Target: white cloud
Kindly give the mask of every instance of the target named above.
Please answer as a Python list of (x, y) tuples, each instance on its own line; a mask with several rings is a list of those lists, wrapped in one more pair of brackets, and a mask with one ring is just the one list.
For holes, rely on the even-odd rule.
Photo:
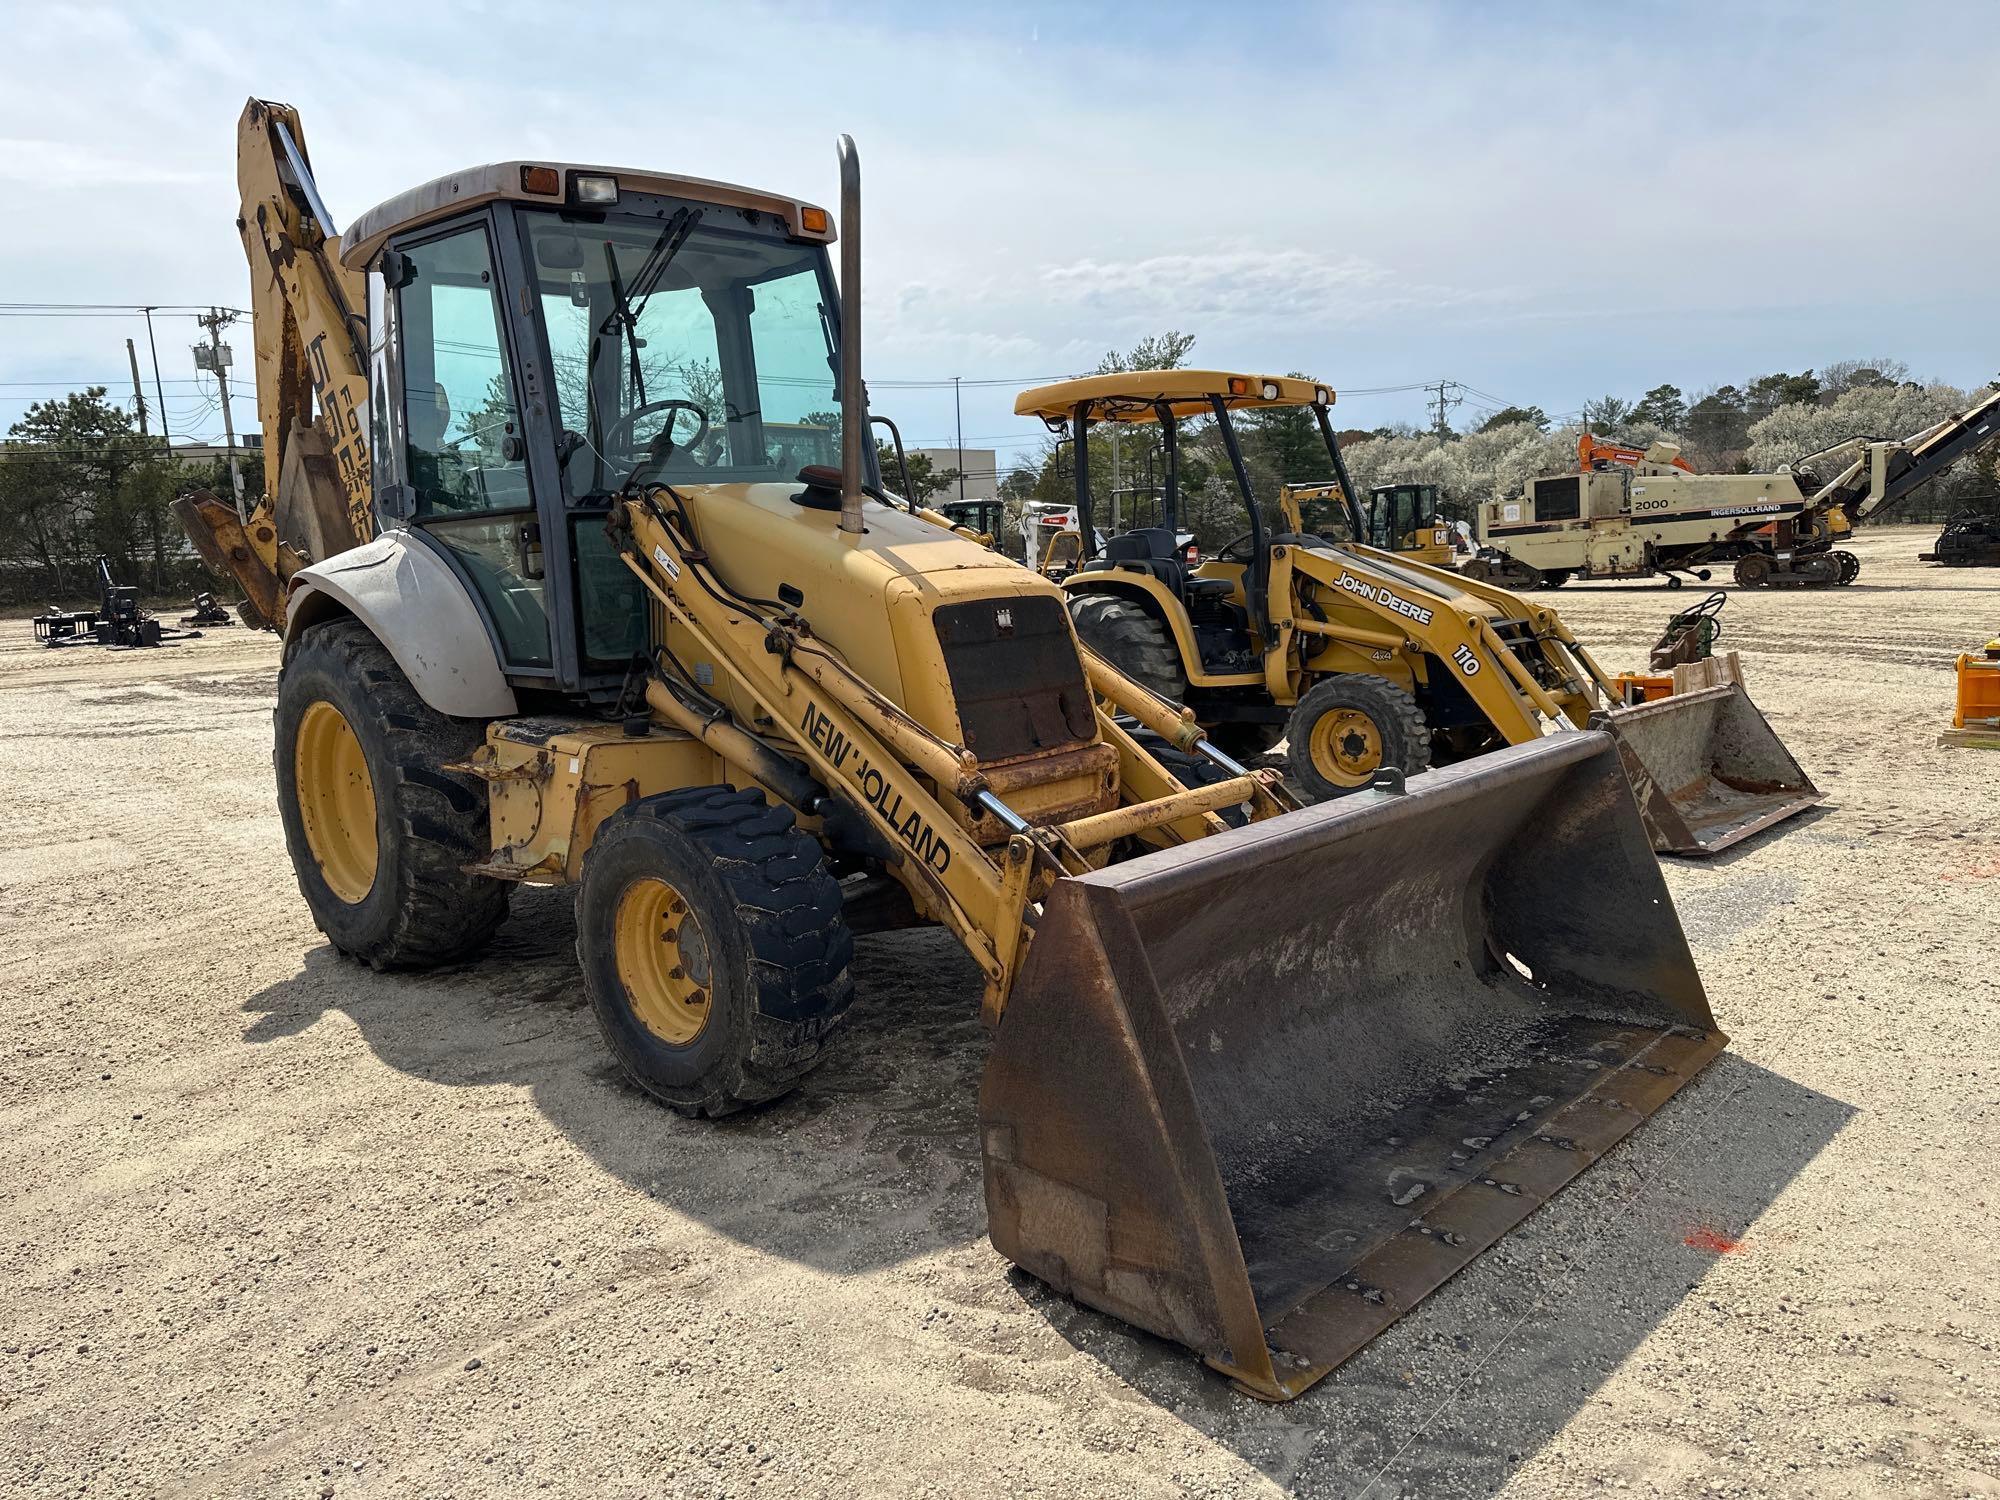
[[(1312, 370), (1341, 385), (1386, 385), (1447, 374), (1551, 410), (1669, 379), (1687, 388), (1876, 348), (1963, 384), (2000, 365), (2000, 309), (1975, 296), (2000, 225), (2000, 200), (1966, 188), (1966, 143), (1984, 139), (1999, 48), (1984, 3), (1818, 4), (1717, 13), (1658, 3), (1629, 11), (1618, 36), (1558, 8), (1421, 4), (1222, 8), (1116, 32), (1049, 16), (928, 10), (908, 27), (866, 7), (578, 5), (552, 21), (545, 6), (403, 7), (389, 36), (375, 7), (218, 0), (198, 12), (132, 4), (15, 6), (0, 60), (0, 177), (10, 192), (0, 278), (52, 301), (242, 302), (248, 280), (234, 228), (233, 124), (250, 91), (299, 105), (327, 200), (342, 223), (378, 199), (459, 165), (520, 155), (652, 165), (833, 199), (832, 135), (852, 130), (867, 164), (869, 364), (875, 378), (1059, 374), (1167, 326), (1195, 332), (1205, 361)], [(10, 320), (0, 331), (0, 381), (119, 374), (126, 327)], [(951, 397), (903, 390), (897, 414), (915, 439), (938, 437)], [(1009, 397), (966, 392), (968, 435), (1006, 431)], [(179, 331), (162, 334), (162, 362), (190, 375)], [(1950, 48), (1910, 46), (1910, 36), (1951, 36)], [(1416, 411), (1357, 409), (1370, 422)]]
[(188, 184), (227, 176), (221, 171), (208, 172), (162, 164), (140, 156), (79, 143), (45, 139), (0, 137), (0, 182), (50, 190)]

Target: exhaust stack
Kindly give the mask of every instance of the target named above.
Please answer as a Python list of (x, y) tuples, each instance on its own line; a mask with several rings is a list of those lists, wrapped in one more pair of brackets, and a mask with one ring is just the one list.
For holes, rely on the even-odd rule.
[(864, 437), (868, 429), (861, 361), (861, 320), (860, 171), (857, 151), (850, 135), (839, 136), (840, 206), (839, 213), (841, 310), (838, 385), (842, 420), (841, 449), (842, 492), (840, 530), (855, 535), (862, 534), (862, 485), (864, 481)]

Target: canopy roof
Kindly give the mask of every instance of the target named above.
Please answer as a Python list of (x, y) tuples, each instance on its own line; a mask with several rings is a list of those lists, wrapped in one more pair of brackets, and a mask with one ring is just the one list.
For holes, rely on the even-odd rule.
[(1140, 423), (1158, 421), (1158, 408), (1164, 404), (1176, 418), (1208, 415), (1213, 397), (1221, 397), (1228, 409), (1332, 405), (1336, 396), (1331, 387), (1303, 378), (1203, 370), (1127, 371), (1081, 378), (1030, 388), (1018, 396), (1014, 408), (1017, 415), (1038, 417), (1047, 422), (1070, 420), (1078, 404), (1089, 402), (1088, 420)]

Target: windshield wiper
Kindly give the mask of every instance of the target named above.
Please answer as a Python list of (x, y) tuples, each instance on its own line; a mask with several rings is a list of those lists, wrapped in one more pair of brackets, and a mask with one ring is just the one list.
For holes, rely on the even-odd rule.
[(595, 333), (586, 362), (585, 381), (594, 429), (590, 446), (594, 454), (593, 491), (600, 489), (603, 477), (601, 441), (605, 429), (594, 380), (594, 368), (602, 343), (616, 331), (621, 331), (628, 348), (633, 411), (646, 404), (644, 377), (639, 351), (646, 345), (638, 333), (638, 322), (652, 293), (704, 214), (704, 210), (682, 207), (669, 217), (644, 257), (628, 289), (619, 273), (615, 244), (608, 239), (604, 243), (613, 307)]

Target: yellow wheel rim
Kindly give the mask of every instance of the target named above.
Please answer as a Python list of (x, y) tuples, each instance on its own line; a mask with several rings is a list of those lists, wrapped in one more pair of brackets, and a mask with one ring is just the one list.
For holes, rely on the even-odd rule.
[(620, 897), (614, 920), (614, 951), (618, 976), (634, 1014), (651, 1033), (670, 1046), (688, 1046), (700, 1036), (709, 1020), (713, 1002), (712, 965), (709, 941), (684, 899), (672, 885), (655, 877), (644, 877), (630, 884)]
[(378, 862), (375, 796), (363, 749), (344, 715), (331, 703), (323, 700), (312, 702), (301, 719), (293, 754), (298, 806), (309, 848), (328, 888), (344, 903), (357, 904), (368, 895), (375, 881)]
[(1367, 785), (1382, 764), (1382, 740), (1378, 727), (1364, 711), (1352, 708), (1339, 708), (1321, 715), (1313, 724), (1309, 737), (1312, 764), (1319, 774), (1336, 785), (1354, 787)]

